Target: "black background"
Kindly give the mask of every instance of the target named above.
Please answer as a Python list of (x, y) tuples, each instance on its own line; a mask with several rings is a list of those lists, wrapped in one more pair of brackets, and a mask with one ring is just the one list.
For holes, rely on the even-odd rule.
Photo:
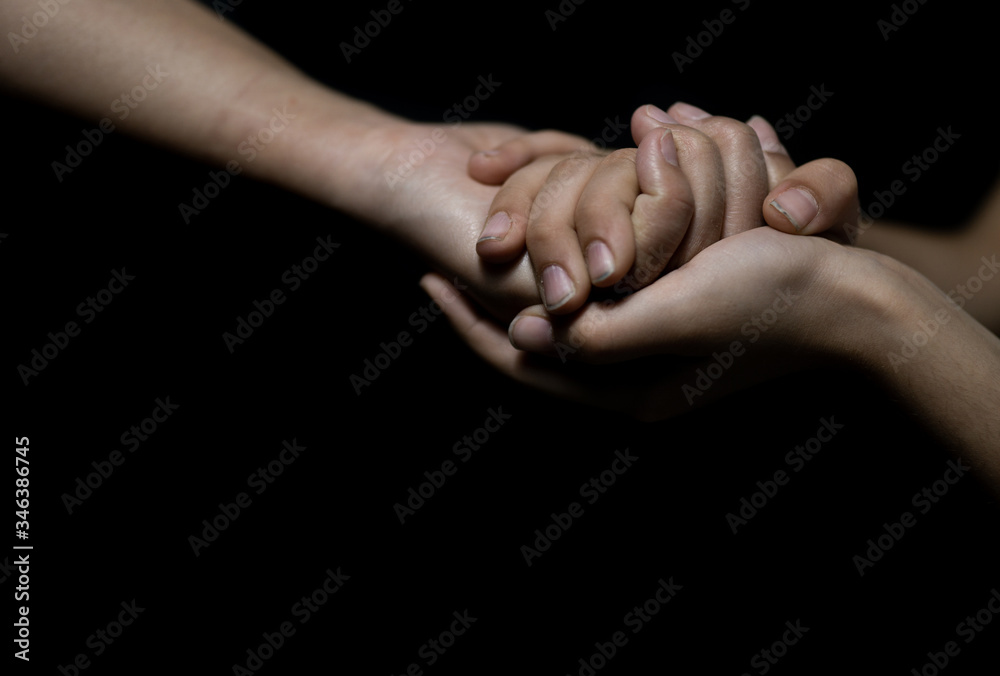
[[(430, 301), (417, 286), (422, 263), (355, 221), (270, 186), (239, 178), (187, 225), (176, 208), (206, 181), (209, 167), (112, 133), (81, 166), (59, 183), (50, 166), (94, 124), (17, 99), (5, 99), (7, 150), (2, 256), (11, 400), (5, 416), (9, 436), (31, 437), (31, 669), (54, 674), (81, 652), (92, 659), (87, 673), (193, 670), (227, 674), (285, 620), (299, 627), (261, 671), (399, 674), (418, 661), (426, 673), (579, 673), (579, 663), (624, 626), (623, 617), (670, 577), (684, 589), (598, 673), (674, 673), (696, 664), (706, 673), (759, 673), (749, 661), (798, 619), (811, 629), (772, 673), (911, 673), (952, 640), (959, 621), (983, 608), (1000, 581), (997, 504), (972, 477), (961, 480), (862, 578), (851, 561), (945, 471), (949, 455), (924, 426), (865, 380), (830, 369), (786, 378), (670, 421), (651, 424), (555, 400), (513, 384), (477, 359), (441, 319), (417, 335), (408, 318)], [(940, 230), (966, 221), (997, 176), (997, 132), (991, 103), (993, 18), (955, 3), (927, 2), (886, 41), (876, 24), (894, 11), (888, 3), (850, 11), (839, 5), (705, 3), (657, 9), (588, 0), (552, 30), (544, 11), (559, 9), (556, 1), (529, 8), (412, 2), (348, 65), (338, 45), (386, 5), (245, 2), (227, 15), (315, 78), (407, 116), (434, 122), (473, 91), (479, 75), (503, 82), (474, 117), (596, 136), (615, 116), (626, 122), (636, 105), (681, 100), (742, 120), (757, 112), (774, 122), (806, 102), (812, 84), (835, 93), (785, 144), (797, 160), (834, 155), (856, 168), (865, 207), (948, 125), (963, 136), (886, 215)], [(327, 234), (342, 247), (232, 355), (221, 337)], [(14, 370), (77, 314), (74, 308), (124, 267), (136, 280), (26, 387)], [(844, 429), (735, 536), (725, 518), (831, 415)], [(626, 447), (640, 460), (528, 568), (519, 551), (596, 476)], [(491, 406), (512, 416), (404, 526), (392, 508), (453, 454), (453, 445), (482, 425)], [(61, 497), (121, 445), (119, 437), (167, 397), (181, 407), (70, 515)], [(979, 674), (997, 662), (998, 628), (991, 625), (947, 666), (947, 673)], [(358, 397), (348, 379), (404, 329), (415, 342)], [(253, 503), (197, 558), (187, 541), (243, 490)], [(737, 18), (680, 74), (670, 56), (728, 7)], [(299, 625), (290, 608), (338, 567), (351, 578), (307, 623)], [(285, 439), (308, 448), (261, 496), (247, 489), (247, 476), (276, 458)], [(100, 657), (85, 642), (133, 598), (145, 611)], [(478, 621), (430, 667), (417, 652), (465, 609)]]

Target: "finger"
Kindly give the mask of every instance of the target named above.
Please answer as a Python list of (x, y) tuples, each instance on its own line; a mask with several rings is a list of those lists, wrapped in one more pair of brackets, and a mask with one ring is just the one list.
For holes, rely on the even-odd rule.
[(468, 171), (471, 178), (488, 185), (500, 185), (510, 177), (513, 173), (542, 156), (578, 152), (593, 152), (598, 150), (596, 146), (582, 137), (554, 130), (545, 130), (522, 135), (503, 143), (492, 149), (471, 154)]
[[(602, 375), (568, 367), (587, 367), (582, 364), (567, 364), (521, 351), (513, 347), (506, 331), (487, 316), (469, 299), (457, 292), (452, 284), (436, 273), (429, 273), (420, 280), (420, 285), (439, 306), (459, 336), (477, 354), (500, 372), (522, 383), (554, 395), (585, 403), (608, 406), (627, 412), (634, 402), (623, 393), (612, 390)], [(519, 331), (528, 332), (539, 329), (537, 324), (533, 327), (530, 319), (521, 324)]]
[(685, 264), (703, 249), (715, 243), (722, 237), (727, 209), (727, 199), (723, 158), (716, 143), (704, 133), (682, 125), (678, 125), (670, 128), (678, 159), (678, 164), (687, 183), (689, 193), (679, 196), (682, 202), (690, 201), (693, 206), (693, 215), (684, 238), (676, 249), (667, 266), (669, 271)]
[(648, 104), (638, 107), (631, 117), (631, 130), (636, 146), (640, 145), (644, 137), (652, 131), (662, 128), (666, 125), (679, 125), (680, 122), (658, 107), (652, 104)]
[(726, 199), (725, 214), (721, 237), (727, 237), (762, 225), (759, 209), (760, 202), (768, 191), (768, 174), (757, 133), (746, 124), (730, 118), (714, 116), (687, 103), (677, 102), (667, 112), (683, 124), (694, 128), (708, 135), (718, 147), (723, 163)]
[(636, 244), (636, 259), (632, 274), (633, 285), (645, 286), (656, 279), (679, 250), (685, 241), (694, 242), (698, 238), (688, 237), (695, 213), (695, 198), (690, 184), (678, 165), (679, 159), (674, 140), (675, 132), (663, 129), (656, 133), (648, 134), (640, 144), (636, 154), (636, 173), (641, 194), (636, 198), (632, 212), (632, 221)]
[(525, 237), (529, 216), (533, 202), (545, 185), (549, 174), (561, 158), (553, 157), (534, 162), (514, 173), (500, 189), (494, 198), (476, 246), (477, 253), (482, 259), (491, 263), (503, 263), (508, 262), (523, 254), (526, 243)]
[[(672, 258), (667, 265), (668, 270), (677, 268), (688, 262), (699, 252), (720, 239), (726, 212), (726, 198), (724, 169), (720, 152), (714, 141), (703, 133), (681, 124), (668, 113), (653, 104), (638, 107), (631, 119), (633, 137), (639, 145), (649, 134), (666, 129), (672, 132), (679, 165), (687, 181), (687, 189), (693, 200), (694, 214), (683, 240), (676, 249)], [(642, 285), (633, 285), (636, 289)]]
[[(569, 317), (554, 316), (539, 305), (524, 308), (509, 324), (510, 343), (517, 349), (544, 355), (570, 355), (575, 359), (594, 364), (607, 364), (660, 354), (692, 356), (705, 354), (705, 350), (725, 343), (729, 336), (722, 327), (732, 322), (716, 321), (744, 310), (734, 307), (725, 293), (707, 292), (704, 285), (716, 283), (697, 270), (697, 259), (692, 264), (660, 278), (647, 289), (621, 299), (590, 302)], [(705, 317), (713, 317), (712, 321), (706, 322)]]
[(599, 164), (593, 157), (572, 157), (560, 161), (551, 171), (544, 186), (532, 203), (526, 236), (527, 248), (539, 287), (540, 296), (548, 312), (564, 314), (574, 311), (584, 303), (590, 291), (590, 278), (574, 225), (574, 216), (581, 193)]
[(634, 149), (622, 149), (614, 152), (602, 161), (583, 190), (576, 208), (575, 221), (580, 248), (584, 253), (591, 283), (599, 287), (611, 286), (621, 280), (635, 261), (636, 245), (631, 212), (640, 191), (637, 175)]
[(795, 164), (791, 159), (788, 152), (781, 143), (775, 130), (769, 122), (759, 115), (755, 115), (746, 122), (756, 133), (762, 149), (767, 170), (769, 190), (773, 190), (777, 184), (795, 168)]
[(792, 234), (811, 235), (827, 231), (839, 239), (844, 239), (848, 233), (843, 229), (856, 221), (859, 207), (857, 182), (855, 174), (848, 165), (836, 159), (824, 158), (806, 164), (790, 172), (765, 198), (763, 213), (766, 222), (775, 229)]

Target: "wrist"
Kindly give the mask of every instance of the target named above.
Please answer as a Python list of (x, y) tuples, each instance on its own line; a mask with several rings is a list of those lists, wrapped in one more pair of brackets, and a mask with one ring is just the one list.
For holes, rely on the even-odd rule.
[(366, 220), (381, 217), (379, 210), (384, 204), (384, 184), (379, 185), (379, 169), (392, 149), (390, 139), (395, 129), (407, 127), (408, 122), (368, 104), (337, 93), (304, 77), (282, 75), (276, 88), (260, 82), (253, 107), (255, 112), (236, 122), (237, 131), (227, 131), (225, 135), (235, 139), (236, 159), (245, 169), (248, 176), (275, 184), (325, 205)]

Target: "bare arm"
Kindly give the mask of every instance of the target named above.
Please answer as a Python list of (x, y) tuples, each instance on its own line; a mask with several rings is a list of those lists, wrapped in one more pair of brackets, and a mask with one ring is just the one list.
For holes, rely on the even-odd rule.
[[(323, 202), (347, 209), (358, 206), (362, 199), (345, 166), (367, 157), (358, 147), (375, 128), (398, 120), (372, 107), (314, 83), (272, 51), (197, 4), (184, 0), (75, 0), (62, 6), (30, 39), (0, 51), (0, 80), (15, 90), (95, 121), (107, 117), (125, 132), (220, 166), (236, 158), (251, 176), (281, 184)], [(237, 150), (242, 142), (269, 127), (278, 112), (285, 116), (271, 127), (284, 126), (251, 163)], [(4, 0), (0, 5), (0, 19), (9, 30), (21, 25), (22, 18), (38, 11), (37, 3), (26, 0)], [(309, 155), (309, 142), (324, 138), (321, 161), (336, 176), (322, 179), (300, 159)], [(146, 90), (142, 102), (113, 105), (138, 87)], [(334, 138), (316, 133), (320, 124), (334, 125), (340, 131)]]
[[(476, 183), (466, 173), (470, 154), (494, 146), (524, 132), (510, 125), (466, 123), (454, 126), (413, 123), (312, 81), (282, 58), (230, 24), (221, 22), (207, 9), (188, 0), (75, 0), (65, 4), (30, 38), (0, 50), (0, 83), (15, 91), (96, 122), (106, 118), (124, 132), (220, 167), (237, 166), (240, 173), (275, 184), (351, 215), (404, 242), (450, 279), (460, 278), (474, 296), (499, 316), (508, 316), (538, 298), (526, 255), (502, 269), (486, 270), (477, 258), (474, 246), (497, 188)], [(16, 31), (39, 7), (32, 0), (0, 0), (0, 20), (6, 31)], [(412, 165), (400, 160), (429, 147), (433, 149)]]
[(959, 234), (932, 233), (899, 223), (878, 221), (859, 237), (859, 245), (895, 258), (920, 271), (986, 327), (996, 333), (1000, 333), (1000, 270), (997, 263), (1000, 258), (1000, 182), (998, 182), (978, 212)]

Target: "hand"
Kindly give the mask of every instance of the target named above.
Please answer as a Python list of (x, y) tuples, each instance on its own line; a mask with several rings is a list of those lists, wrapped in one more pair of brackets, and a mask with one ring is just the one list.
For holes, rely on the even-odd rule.
[[(547, 155), (566, 147), (563, 139), (548, 131), (517, 138), (487, 153), (476, 154), (470, 159), (469, 174), (485, 182), (507, 181), (493, 201), (477, 250), (484, 260), (503, 263), (528, 249), (545, 310), (563, 315), (577, 310), (588, 297), (591, 285), (632, 292), (655, 279), (662, 271), (677, 268), (720, 237), (763, 224), (762, 215), (780, 229), (794, 229), (788, 218), (801, 217), (803, 206), (815, 210), (799, 230), (810, 233), (826, 229), (842, 218), (854, 218), (857, 210), (855, 177), (847, 166), (834, 160), (821, 160), (827, 175), (817, 184), (829, 208), (820, 215), (814, 192), (789, 190), (797, 184), (793, 174), (779, 187), (777, 177), (787, 175), (795, 168), (770, 125), (758, 117), (745, 124), (726, 118), (716, 118), (683, 103), (671, 109), (701, 130), (681, 125), (673, 117), (653, 106), (640, 107), (633, 116), (633, 133), (640, 148), (603, 153), (584, 145), (571, 154)], [(835, 198), (843, 194), (849, 198), (835, 204)], [(620, 289), (623, 278), (630, 289)]]
[[(466, 300), (442, 305), (457, 331), (475, 352), (507, 375), (555, 395), (649, 419), (666, 418), (726, 394), (794, 370), (831, 353), (835, 334), (816, 311), (836, 313), (828, 298), (853, 251), (823, 238), (794, 237), (768, 228), (758, 228), (721, 240), (706, 249), (688, 264), (623, 300), (589, 303), (572, 318), (549, 317), (540, 306), (526, 309), (512, 322), (509, 335)], [(428, 275), (420, 283), (434, 299), (447, 298), (451, 287), (441, 276)]]
[[(797, 237), (765, 227), (730, 236), (703, 250), (692, 262), (618, 303), (591, 303), (567, 322), (549, 321), (539, 307), (523, 312), (511, 327), (511, 340), (530, 350), (561, 353), (599, 364), (561, 363), (514, 349), (503, 331), (466, 300), (441, 304), (457, 332), (482, 357), (508, 376), (552, 394), (650, 420), (665, 419), (730, 393), (802, 368), (826, 362), (861, 370), (881, 385), (945, 444), (965, 458), (1000, 498), (1000, 451), (995, 443), (1000, 430), (1000, 340), (949, 300), (947, 296), (919, 273), (888, 257), (816, 237)], [(438, 275), (425, 275), (421, 286), (436, 300), (447, 298), (450, 284)]]
[[(548, 311), (563, 314), (577, 310), (587, 298), (591, 286), (614, 287), (630, 273), (626, 281), (636, 288), (656, 278), (686, 234), (694, 209), (690, 186), (678, 166), (671, 132), (657, 134), (650, 134), (638, 149), (622, 149), (610, 153), (586, 149), (574, 153), (542, 156), (510, 176), (495, 198), (476, 250), (485, 261), (501, 262), (523, 254), (526, 241), (541, 296)], [(530, 141), (526, 136), (512, 143)]]
[[(498, 187), (484, 185), (468, 177), (467, 166), (470, 154), (525, 135), (525, 131), (509, 125), (464, 123), (457, 126), (397, 122), (379, 126), (371, 138), (359, 145), (359, 166), (365, 167), (362, 182), (350, 206), (339, 205), (411, 247), (449, 280), (457, 278), (468, 287), (468, 292), (495, 317), (508, 321), (518, 310), (537, 302), (537, 293), (525, 251), (503, 265), (483, 265), (474, 249), (490, 204), (498, 192)], [(587, 144), (582, 138), (554, 132), (566, 147)], [(366, 159), (372, 157), (380, 158), (374, 165)]]

